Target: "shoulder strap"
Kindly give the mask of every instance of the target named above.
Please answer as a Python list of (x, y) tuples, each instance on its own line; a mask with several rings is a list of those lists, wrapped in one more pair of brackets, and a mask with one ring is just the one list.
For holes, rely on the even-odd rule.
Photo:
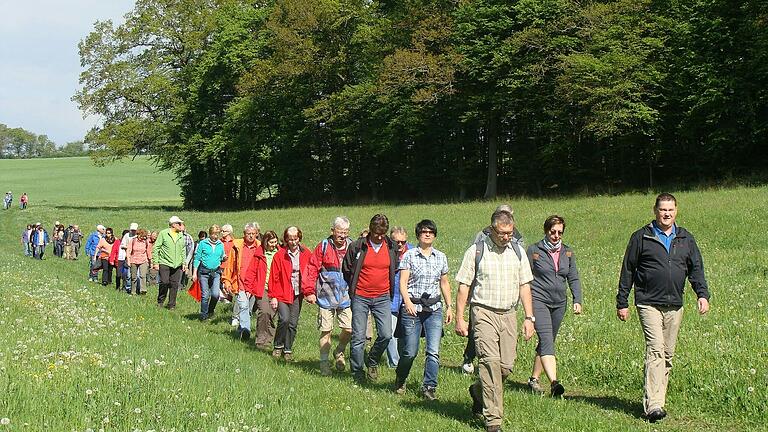
[(484, 242), (484, 238), (482, 237), (476, 241), (475, 244), (476, 249), (475, 254), (475, 264), (474, 271), (475, 269), (473, 280), (470, 286), (470, 294), (475, 287), (477, 282), (477, 272), (479, 268), (480, 263), (482, 259), (485, 247)]

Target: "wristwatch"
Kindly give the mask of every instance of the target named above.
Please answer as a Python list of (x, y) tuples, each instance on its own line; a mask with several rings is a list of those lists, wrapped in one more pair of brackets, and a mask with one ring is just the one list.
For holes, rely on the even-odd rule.
[(527, 316), (526, 315), (525, 320), (528, 320), (532, 322), (533, 323), (535, 323), (536, 319), (535, 320), (535, 316)]

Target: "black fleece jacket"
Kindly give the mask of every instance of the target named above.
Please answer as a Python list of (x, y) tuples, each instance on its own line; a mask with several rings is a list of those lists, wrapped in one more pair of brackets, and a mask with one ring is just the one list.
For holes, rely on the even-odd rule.
[(616, 299), (617, 309), (628, 308), (628, 294), (634, 285), (635, 291), (635, 305), (682, 306), (685, 281), (688, 278), (698, 298), (710, 299), (704, 272), (702, 257), (693, 235), (678, 225), (675, 237), (672, 241), (669, 253), (655, 234), (651, 223), (632, 233), (624, 256)]

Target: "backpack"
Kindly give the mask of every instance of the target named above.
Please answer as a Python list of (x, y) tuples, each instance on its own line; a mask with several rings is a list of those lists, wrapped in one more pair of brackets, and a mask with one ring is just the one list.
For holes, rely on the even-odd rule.
[[(315, 285), (316, 296), (318, 305), (325, 309), (347, 308), (352, 304), (349, 296), (348, 285), (344, 278), (340, 268), (326, 268), (323, 264), (319, 270), (317, 279)], [(324, 259), (329, 242), (327, 238), (323, 240), (321, 249), (323, 259)], [(352, 242), (348, 240), (347, 247)]]

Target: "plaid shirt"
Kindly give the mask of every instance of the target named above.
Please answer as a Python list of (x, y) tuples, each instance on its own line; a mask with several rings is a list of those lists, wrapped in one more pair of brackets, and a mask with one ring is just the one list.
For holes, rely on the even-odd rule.
[[(471, 294), (470, 303), (483, 305), (494, 309), (509, 310), (517, 305), (519, 298), (519, 287), (532, 281), (533, 277), (528, 259), (524, 252), (519, 260), (516, 254), (510, 247), (498, 248), (489, 237), (484, 242), (485, 249), (477, 271), (477, 283)], [(457, 282), (469, 286), (473, 283), (475, 275), (475, 265), (476, 247), (474, 243), (465, 253), (461, 266), (456, 277)]]
[[(424, 255), (419, 247), (415, 247), (406, 251), (400, 261), (399, 270), (408, 270), (410, 273), (408, 281), (408, 293), (411, 298), (421, 298), (424, 293), (428, 294), (430, 298), (437, 298), (441, 297), (440, 282), (441, 277), (449, 272), (446, 255), (436, 249), (432, 248), (432, 253), (428, 256)], [(437, 302), (429, 308), (432, 312), (441, 308), (441, 302)]]

